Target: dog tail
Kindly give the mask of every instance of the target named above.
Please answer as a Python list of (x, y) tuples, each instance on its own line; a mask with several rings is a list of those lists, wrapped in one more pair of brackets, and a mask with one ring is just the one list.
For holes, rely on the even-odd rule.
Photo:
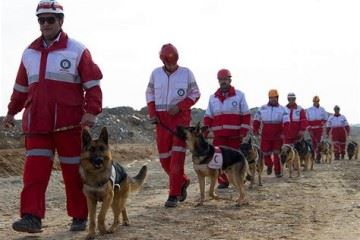
[(134, 177), (130, 177), (130, 186), (131, 192), (138, 191), (144, 182), (146, 178), (147, 174), (147, 167), (145, 164), (140, 170), (138, 174)]

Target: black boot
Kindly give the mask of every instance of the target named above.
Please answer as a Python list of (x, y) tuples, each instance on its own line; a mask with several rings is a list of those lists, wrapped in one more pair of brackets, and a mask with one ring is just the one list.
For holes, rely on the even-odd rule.
[(178, 198), (179, 201), (182, 202), (186, 200), (187, 196), (187, 189), (190, 184), (190, 180), (186, 180), (181, 189), (181, 194)]
[(173, 208), (177, 207), (178, 198), (175, 196), (169, 196), (164, 206), (167, 208)]
[(25, 214), (20, 220), (16, 221), (12, 224), (12, 228), (16, 231), (21, 232), (33, 233), (37, 233), (42, 232), (42, 225), (41, 220), (40, 218), (30, 214)]
[(267, 175), (271, 175), (272, 173), (272, 166), (267, 166)]
[(70, 231), (84, 231), (86, 229), (87, 223), (87, 219), (75, 218), (73, 218), (72, 221), (70, 228)]
[(229, 183), (220, 183), (219, 185), (218, 183), (217, 189), (225, 189), (229, 187)]

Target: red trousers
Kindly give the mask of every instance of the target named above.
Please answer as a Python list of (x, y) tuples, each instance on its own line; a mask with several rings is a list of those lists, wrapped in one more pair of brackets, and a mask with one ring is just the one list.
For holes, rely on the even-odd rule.
[[(240, 150), (240, 147), (242, 140), (240, 137), (235, 137), (237, 138), (231, 137), (215, 137), (213, 141), (213, 145), (216, 146), (223, 146), (232, 148)], [(223, 173), (219, 175), (218, 179), (218, 183), (221, 184), (228, 185), (229, 183), (229, 181), (225, 173)]]
[(186, 147), (185, 141), (181, 140), (168, 130), (161, 126), (161, 124), (157, 124), (156, 130), (156, 134), (157, 146), (161, 165), (164, 170), (167, 174), (169, 179), (169, 196), (177, 196), (181, 195), (181, 188), (185, 182), (189, 179), (185, 174), (184, 170)]
[[(277, 140), (265, 140), (261, 139), (261, 150), (263, 153), (265, 164), (266, 166), (271, 167), (275, 166), (274, 167), (275, 174), (280, 174), (281, 172), (281, 165), (279, 155), (282, 144), (282, 140), (281, 139)], [(272, 157), (273, 154), (273, 159)]]
[(312, 142), (312, 146), (313, 148), (316, 152), (316, 159), (319, 160), (320, 160), (321, 156), (317, 148), (318, 144), (320, 143), (323, 131), (323, 129), (321, 128), (318, 128), (314, 129), (310, 129), (309, 131), (311, 138)]
[(45, 195), (52, 169), (55, 149), (59, 157), (65, 187), (67, 212), (70, 217), (87, 219), (87, 208), (86, 199), (82, 191), (82, 181), (79, 173), (79, 169), (81, 145), (81, 129), (74, 129), (72, 130), (49, 134), (29, 135), (25, 137), (26, 157), (23, 176), (23, 188), (21, 194), (21, 202), (20, 211), (21, 217), (25, 214), (31, 214), (43, 219), (45, 215)]
[(345, 128), (335, 128), (331, 130), (331, 136), (333, 144), (333, 146), (335, 158), (339, 158), (340, 154), (342, 155), (342, 159), (344, 157), (345, 153), (346, 142), (348, 133), (346, 132)]

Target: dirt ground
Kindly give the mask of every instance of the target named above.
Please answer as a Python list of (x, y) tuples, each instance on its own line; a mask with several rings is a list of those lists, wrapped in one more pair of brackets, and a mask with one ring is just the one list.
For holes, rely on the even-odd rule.
[[(130, 239), (135, 240), (160, 239), (231, 239), (252, 240), (263, 239), (270, 240), (287, 239), (351, 240), (360, 239), (360, 160), (350, 160), (335, 161), (331, 164), (316, 164), (314, 171), (302, 172), (301, 177), (289, 179), (287, 174), (282, 178), (277, 178), (263, 174), (263, 187), (256, 186), (253, 190), (247, 190), (247, 194), (250, 204), (239, 208), (235, 207), (235, 199), (237, 194), (233, 188), (218, 191), (219, 195), (233, 199), (231, 200), (207, 201), (204, 206), (195, 207), (199, 194), (198, 183), (188, 154), (186, 164), (186, 171), (191, 179), (187, 200), (174, 209), (167, 209), (162, 206), (167, 197), (167, 178), (161, 168), (156, 156), (151, 154), (155, 147), (141, 144), (113, 146), (115, 159), (121, 158), (123, 164), (131, 175), (135, 175), (143, 164), (147, 164), (149, 169), (148, 177), (141, 191), (132, 195), (128, 203), (128, 212), (131, 225), (127, 227), (121, 225), (114, 234), (102, 236), (97, 235), (97, 239)], [(0, 180), (0, 239), (83, 239), (87, 232), (73, 233), (68, 231), (70, 219), (66, 214), (64, 190), (60, 171), (53, 171), (47, 194), (47, 208), (46, 217), (43, 221), (44, 232), (34, 235), (14, 232), (11, 228), (12, 222), (18, 218), (19, 206), (19, 197), (22, 186), (21, 174), (23, 153), (22, 149), (0, 150), (0, 166), (2, 170)], [(107, 217), (108, 225), (113, 221), (111, 212)], [(20, 176), (9, 176), (17, 173)]]

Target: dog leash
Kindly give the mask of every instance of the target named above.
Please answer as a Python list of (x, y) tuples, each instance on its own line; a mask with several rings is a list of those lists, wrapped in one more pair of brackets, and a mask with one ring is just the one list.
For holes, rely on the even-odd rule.
[(176, 133), (177, 132), (171, 129), (171, 128), (166, 125), (161, 121), (158, 119), (157, 121), (152, 124), (158, 125), (156, 124), (158, 124), (173, 135), (177, 137), (178, 137), (180, 136)]
[(79, 124), (75, 125), (74, 125), (58, 128), (54, 129), (52, 132), (36, 133), (23, 133), (21, 134), (27, 136), (32, 135), (46, 134), (55, 133), (56, 133), (64, 131), (70, 130), (81, 127), (81, 125)]

